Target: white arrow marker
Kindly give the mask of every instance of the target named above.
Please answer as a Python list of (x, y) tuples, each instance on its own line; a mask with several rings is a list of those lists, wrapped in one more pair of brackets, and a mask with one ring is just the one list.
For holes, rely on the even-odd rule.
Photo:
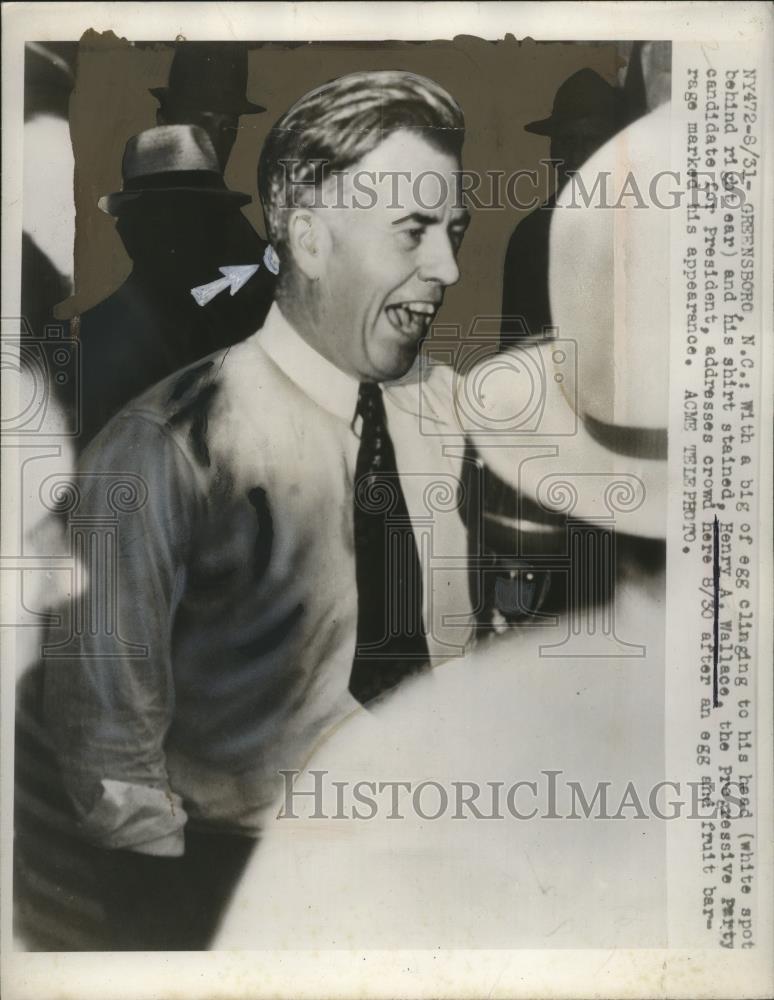
[(252, 264), (250, 265), (232, 265), (219, 268), (223, 277), (206, 284), (193, 288), (189, 290), (199, 306), (204, 306), (225, 289), (230, 287), (230, 295), (234, 296), (262, 265)]

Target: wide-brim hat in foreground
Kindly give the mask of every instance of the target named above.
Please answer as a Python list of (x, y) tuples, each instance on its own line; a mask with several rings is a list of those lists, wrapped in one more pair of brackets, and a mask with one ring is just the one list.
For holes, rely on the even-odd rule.
[[(549, 514), (591, 520), (623, 534), (652, 539), (666, 538), (668, 392), (670, 328), (669, 277), (669, 210), (652, 200), (644, 203), (618, 195), (635, 187), (648, 196), (653, 178), (670, 171), (670, 108), (666, 105), (622, 130), (585, 163), (577, 175), (587, 192), (597, 189), (597, 196), (584, 200), (572, 180), (561, 190), (551, 214), (548, 275), (553, 336), (527, 339), (470, 370), (457, 392), (461, 410), (474, 413), (477, 428), (484, 434), (513, 434), (506, 441), (549, 449), (553, 452), (522, 463), (519, 475), (520, 523), (512, 522), (512, 528), (533, 531), (532, 522), (544, 522)], [(484, 460), (499, 479), (512, 481), (514, 459), (507, 448), (490, 448)]]
[(226, 186), (211, 139), (201, 127), (189, 125), (166, 125), (146, 130), (128, 139), (122, 162), (123, 190), (99, 198), (99, 209), (111, 215), (116, 215), (148, 194), (188, 192), (222, 199), (232, 205), (241, 206), (252, 201), (249, 195), (231, 190)]
[(641, 507), (625, 519), (628, 532), (650, 537), (665, 536), (665, 516), (670, 330), (670, 211), (651, 200), (643, 206), (633, 198), (617, 198), (626, 185), (648, 195), (652, 179), (670, 171), (670, 104), (666, 104), (625, 128), (595, 153), (577, 173), (589, 191), (601, 176), (607, 180), (607, 207), (596, 199), (579, 205), (572, 180), (560, 194), (552, 216), (549, 257), (549, 281), (552, 318), (560, 338), (569, 338), (576, 344), (577, 370), (567, 370), (561, 382), (562, 398), (581, 421), (584, 428), (610, 455), (612, 469), (640, 475), (650, 492)]
[(524, 126), (525, 131), (536, 134), (550, 136), (560, 133), (570, 125), (588, 119), (603, 119), (617, 126), (624, 124), (626, 106), (623, 93), (605, 81), (598, 73), (590, 69), (582, 69), (567, 79), (557, 90), (551, 114), (549, 117), (531, 122)]
[(178, 44), (171, 66), (167, 86), (151, 88), (150, 92), (167, 111), (171, 104), (204, 112), (215, 112), (240, 115), (263, 113), (266, 108), (247, 99), (246, 95), (248, 72), (246, 47), (236, 43), (183, 42)]

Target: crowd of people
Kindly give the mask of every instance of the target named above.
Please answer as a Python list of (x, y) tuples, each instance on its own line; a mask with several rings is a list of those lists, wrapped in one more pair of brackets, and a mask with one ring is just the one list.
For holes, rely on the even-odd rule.
[[(663, 456), (639, 450), (636, 425), (600, 436), (594, 402), (568, 400), (550, 335), (558, 310), (570, 331), (586, 299), (563, 292), (552, 269), (554, 208), (568, 177), (622, 130), (652, 125), (646, 101), (584, 69), (560, 86), (550, 117), (526, 128), (551, 140), (550, 156), (560, 163), (557, 191), (514, 230), (504, 262), (501, 361), (463, 372), (423, 363), (421, 350), (449, 287), (463, 280), (457, 257), (471, 216), (456, 195), (466, 129), (462, 110), (452, 95), (432, 79), (401, 71), (361, 71), (324, 83), (301, 97), (272, 126), (257, 167), (267, 240), (258, 235), (240, 210), (250, 198), (229, 188), (223, 176), (241, 116), (265, 112), (246, 98), (247, 49), (182, 42), (175, 55), (167, 88), (157, 88), (158, 124), (128, 140), (123, 158), (121, 190), (102, 197), (133, 265), (121, 287), (70, 323), (82, 356), (79, 399), (61, 393), (62, 408), (78, 406), (78, 519), (115, 528), (110, 559), (92, 561), (77, 604), (88, 616), (63, 644), (69, 611), (61, 609), (41, 662), (20, 684), (16, 785), (35, 789), (17, 797), (17, 929), (30, 948), (198, 949), (211, 946), (236, 884), (259, 900), (265, 871), (260, 841), (286, 769), (300, 768), (321, 739), (363, 710), (395, 723), (388, 707), (407, 697), (417, 727), (434, 668), (507, 631), (531, 636), (518, 647), (533, 681), (541, 655), (534, 626), (551, 622), (561, 631), (580, 607), (606, 608), (615, 602), (617, 579), (651, 594), (663, 573)], [(396, 205), (390, 178), (406, 171), (442, 177), (446, 195), (431, 211), (412, 194)], [(370, 206), (315, 198), (331, 187), (352, 194), (360, 170), (378, 178)], [(525, 371), (540, 371), (541, 410), (560, 422), (524, 428), (511, 416), (528, 408), (535, 388)], [(604, 512), (610, 478), (625, 482), (639, 500)], [(604, 655), (626, 659), (631, 642), (607, 628)], [(459, 395), (477, 401), (477, 422), (460, 419)], [(574, 495), (569, 518), (565, 491), (551, 487), (570, 476)], [(539, 450), (538, 459), (516, 461), (514, 444)], [(482, 680), (470, 669), (472, 698), (482, 699)], [(130, 489), (133, 501), (116, 500), (116, 487)]]

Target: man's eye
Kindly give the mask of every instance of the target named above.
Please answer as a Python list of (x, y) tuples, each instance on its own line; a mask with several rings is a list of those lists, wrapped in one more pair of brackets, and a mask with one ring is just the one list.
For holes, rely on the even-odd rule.
[(424, 231), (424, 227), (417, 227), (405, 230), (402, 230), (400, 234), (403, 242), (407, 247), (412, 248), (418, 246), (421, 241)]
[(458, 227), (460, 228), (455, 228), (450, 231), (450, 238), (455, 250), (459, 249), (463, 240), (466, 231), (466, 227)]

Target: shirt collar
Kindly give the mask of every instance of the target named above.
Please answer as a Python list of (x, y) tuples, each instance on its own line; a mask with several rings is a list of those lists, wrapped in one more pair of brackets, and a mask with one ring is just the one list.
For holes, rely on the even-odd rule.
[(262, 348), (286, 375), (309, 397), (320, 406), (349, 423), (353, 420), (357, 405), (359, 386), (358, 380), (338, 368), (320, 354), (303, 339), (285, 317), (275, 301), (271, 307), (259, 335), (259, 342)]

